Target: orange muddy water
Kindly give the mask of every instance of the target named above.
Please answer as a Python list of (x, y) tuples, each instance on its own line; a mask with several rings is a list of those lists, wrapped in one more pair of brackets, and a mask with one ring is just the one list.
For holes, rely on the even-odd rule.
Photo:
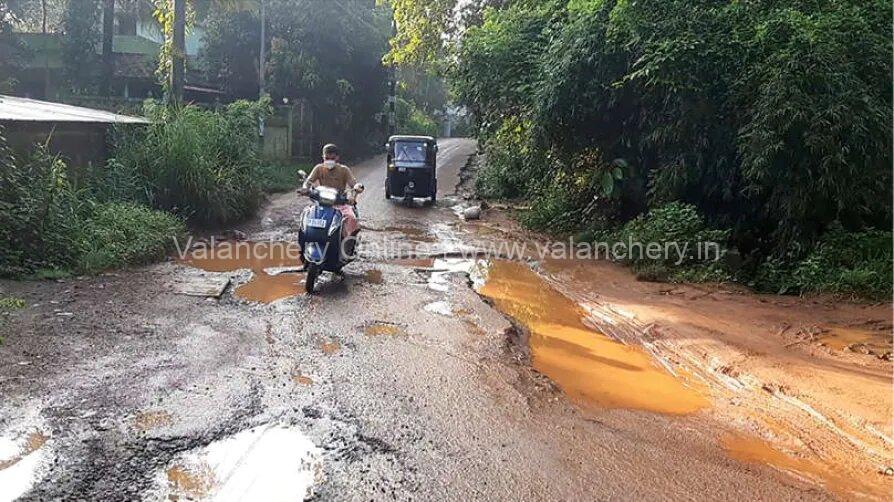
[(287, 267), (297, 267), (301, 266), (300, 253), (297, 244), (286, 242), (254, 242), (246, 241), (238, 242), (227, 241), (216, 243), (212, 248), (197, 248), (182, 263), (211, 272), (226, 272), (247, 269), (252, 270), (252, 277), (248, 282), (236, 288), (235, 295), (240, 298), (251, 301), (266, 303), (293, 296), (304, 292), (303, 284), (304, 274), (298, 273), (289, 273), (269, 274), (264, 270)]
[[(773, 447), (766, 441), (760, 438), (735, 434), (728, 434), (721, 438), (721, 444), (731, 457), (743, 462), (751, 463), (766, 464), (783, 471), (820, 483), (827, 489), (844, 500), (849, 500), (857, 496), (873, 494), (882, 498), (890, 493), (877, 483), (869, 483), (851, 476), (847, 476), (838, 472), (830, 466), (822, 464), (815, 460), (804, 459), (789, 455)], [(872, 473), (877, 476), (881, 474)]]
[(887, 330), (879, 330), (875, 331), (835, 326), (830, 326), (828, 331), (818, 337), (819, 342), (833, 350), (842, 351), (860, 352), (880, 356), (892, 352), (892, 341), (891, 332)]
[(582, 320), (583, 313), (575, 303), (552, 288), (525, 264), (506, 261), (496, 261), (487, 272), (487, 279), (478, 291), (495, 302), (497, 308), (523, 325), (530, 333), (529, 343), (534, 368), (554, 381), (575, 401), (613, 408), (628, 408), (668, 414), (689, 414), (709, 405), (705, 397), (678, 378), (656, 365), (649, 354), (637, 347), (622, 344), (586, 326)]
[(434, 267), (435, 262), (435, 258), (401, 258), (399, 259), (390, 260), (389, 263), (396, 265), (407, 267), (416, 268), (426, 268), (426, 269)]

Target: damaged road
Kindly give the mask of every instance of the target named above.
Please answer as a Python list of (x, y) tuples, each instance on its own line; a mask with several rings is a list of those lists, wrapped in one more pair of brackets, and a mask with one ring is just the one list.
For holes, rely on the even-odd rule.
[[(719, 443), (728, 430), (710, 412), (710, 393), (699, 390), (697, 382), (671, 376), (636, 347), (594, 346), (579, 364), (600, 364), (608, 371), (579, 386), (580, 394), (611, 395), (615, 401), (581, 401), (569, 385), (580, 373), (549, 377), (549, 365), (565, 368), (554, 359), (531, 357), (537, 328), (563, 332), (566, 345), (548, 339), (550, 355), (560, 359), (587, 330), (574, 319), (551, 319), (556, 310), (539, 305), (548, 284), (485, 283), (493, 269), (479, 262), (399, 256), (386, 252), (391, 241), (434, 245), (443, 255), (470, 247), (451, 198), (460, 170), (476, 147), (472, 140), (442, 140), (439, 155), (439, 204), (434, 207), (411, 207), (383, 200), (384, 159), (376, 158), (353, 168), (368, 189), (360, 203), (364, 256), (346, 269), (345, 279), (324, 279), (317, 296), (300, 295), (300, 273), (268, 273), (289, 263), (213, 266), (180, 260), (92, 277), (50, 282), (0, 282), (3, 292), (25, 299), (27, 307), (10, 316), (0, 353), (0, 500), (99, 499), (107, 500), (240, 499), (398, 500), (415, 499), (616, 499), (671, 498), (826, 499), (834, 497), (824, 486), (763, 464), (733, 459)], [(251, 242), (295, 241), (297, 217), (306, 201), (289, 192), (275, 196), (257, 219), (240, 228)], [(219, 298), (180, 294), (177, 286), (193, 280), (222, 278), (229, 284)], [(627, 387), (610, 372), (642, 372), (641, 386)], [(533, 288), (524, 302), (509, 304), (510, 294), (523, 286)], [(655, 404), (649, 393), (670, 387), (675, 391)]]

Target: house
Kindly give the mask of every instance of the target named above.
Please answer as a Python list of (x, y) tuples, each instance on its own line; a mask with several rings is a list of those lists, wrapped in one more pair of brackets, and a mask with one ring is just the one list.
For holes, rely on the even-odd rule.
[[(153, 19), (139, 19), (134, 15), (124, 12), (117, 12), (112, 47), (114, 62), (114, 76), (110, 86), (112, 96), (138, 107), (140, 102), (149, 97), (161, 97), (162, 91), (157, 73), (158, 59), (164, 38), (160, 25)], [(25, 32), (12, 34), (23, 42), (30, 55), (22, 72), (15, 76), (18, 82), (14, 93), (24, 97), (107, 107), (108, 103), (70, 94), (65, 83), (65, 35), (60, 33), (44, 33)], [(198, 71), (187, 71), (184, 93), (187, 100), (202, 102), (214, 102), (222, 96), (222, 92), (204, 82)], [(186, 36), (187, 67), (195, 61), (201, 47), (203, 31), (200, 26), (193, 26)], [(94, 69), (98, 79), (103, 68), (98, 63)], [(99, 42), (95, 49), (97, 55), (101, 55), (102, 47)], [(101, 32), (101, 25), (96, 27), (97, 32)], [(123, 105), (117, 108), (129, 108)]]

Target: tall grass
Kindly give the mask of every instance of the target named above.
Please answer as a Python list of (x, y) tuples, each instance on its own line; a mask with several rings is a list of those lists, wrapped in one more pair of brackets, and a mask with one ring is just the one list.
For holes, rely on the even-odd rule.
[(252, 103), (240, 100), (218, 112), (206, 111), (193, 106), (170, 108), (148, 105), (146, 111), (152, 122), (146, 129), (123, 133), (117, 138), (115, 160), (107, 174), (122, 186), (122, 179), (136, 180), (120, 187), (122, 192), (108, 196), (146, 202), (154, 207), (172, 212), (199, 224), (223, 224), (247, 217), (256, 210), (261, 200), (261, 192), (257, 179), (259, 160), (256, 147), (258, 119), (270, 109), (267, 102)]

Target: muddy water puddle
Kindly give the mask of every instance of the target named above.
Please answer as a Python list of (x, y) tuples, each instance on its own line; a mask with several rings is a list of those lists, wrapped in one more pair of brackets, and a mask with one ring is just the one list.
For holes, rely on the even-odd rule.
[(236, 288), (234, 293), (236, 297), (255, 302), (267, 303), (304, 293), (303, 283), (304, 273), (274, 272), (301, 266), (300, 251), (296, 243), (271, 241), (261, 242), (243, 241), (239, 242), (225, 241), (216, 243), (211, 247), (201, 247), (192, 251), (182, 263), (211, 272), (228, 272), (247, 269), (253, 273), (250, 280)]
[(605, 407), (637, 409), (668, 414), (689, 414), (709, 405), (708, 399), (684, 381), (656, 365), (649, 354), (638, 347), (622, 344), (586, 326), (583, 321), (583, 313), (577, 304), (555, 290), (526, 265), (518, 262), (495, 261), (488, 270), (478, 293), (491, 299), (498, 309), (516, 320), (530, 332), (529, 342), (534, 369), (554, 380), (573, 400)]
[(876, 497), (883, 499), (890, 497), (890, 478), (884, 479), (881, 474), (873, 473), (881, 483), (870, 483), (871, 477), (864, 480), (846, 475), (821, 462), (817, 459), (807, 459), (790, 455), (774, 447), (768, 442), (760, 438), (738, 434), (727, 434), (721, 438), (721, 445), (732, 458), (747, 463), (764, 464), (796, 476), (822, 485), (828, 490), (844, 500), (854, 499), (855, 495)]
[(391, 260), (388, 263), (405, 267), (427, 269), (433, 268), (435, 263), (435, 258), (402, 258)]
[(873, 355), (880, 357), (892, 354), (892, 337), (890, 331), (879, 331), (842, 327), (831, 327), (817, 338), (819, 343), (835, 351), (845, 351)]
[(321, 451), (297, 429), (284, 426), (267, 425), (247, 430), (211, 443), (207, 446), (181, 455), (156, 476), (156, 490), (160, 499), (219, 500), (303, 500), (313, 496), (315, 486), (323, 481)]

